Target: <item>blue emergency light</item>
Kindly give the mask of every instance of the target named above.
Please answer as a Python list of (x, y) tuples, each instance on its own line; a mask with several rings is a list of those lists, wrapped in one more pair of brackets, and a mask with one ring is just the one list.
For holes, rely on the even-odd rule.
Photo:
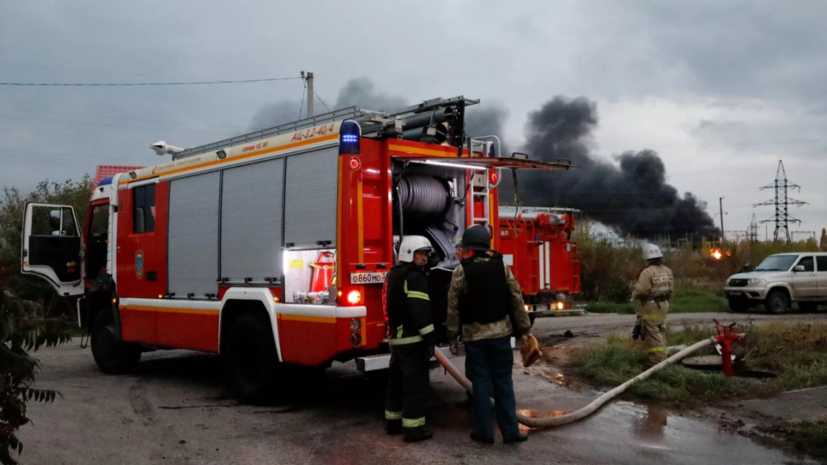
[(361, 129), (358, 123), (351, 120), (343, 121), (340, 131), (340, 148), (339, 146), (340, 155), (353, 155), (361, 153), (360, 146), (360, 141)]

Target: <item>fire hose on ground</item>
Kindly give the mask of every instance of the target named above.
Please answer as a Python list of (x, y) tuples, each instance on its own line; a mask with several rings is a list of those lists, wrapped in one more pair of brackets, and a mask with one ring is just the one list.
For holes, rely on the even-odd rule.
[[(605, 393), (581, 409), (557, 417), (534, 418), (523, 415), (518, 412), (517, 416), (520, 423), (532, 428), (544, 428), (561, 426), (581, 420), (595, 412), (607, 402), (625, 391), (635, 383), (646, 379), (656, 372), (681, 360), (696, 351), (719, 342), (718, 338), (714, 336), (698, 342), (676, 353), (633, 378)], [(473, 390), (471, 382), (439, 351), (435, 351), (435, 358), (459, 384), (463, 386), (469, 394), (473, 396)]]

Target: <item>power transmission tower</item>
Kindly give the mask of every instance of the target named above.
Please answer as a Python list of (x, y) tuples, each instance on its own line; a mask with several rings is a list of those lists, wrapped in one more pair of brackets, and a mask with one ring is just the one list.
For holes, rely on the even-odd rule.
[(775, 208), (775, 214), (772, 219), (762, 220), (761, 223), (775, 222), (774, 240), (779, 240), (780, 236), (784, 238), (789, 245), (791, 238), (789, 227), (789, 223), (801, 223), (801, 221), (789, 215), (788, 212), (790, 206), (800, 206), (807, 203), (787, 197), (789, 189), (797, 189), (800, 193), (800, 186), (792, 183), (787, 180), (786, 174), (782, 160), (779, 160), (777, 172), (775, 180), (773, 184), (761, 187), (760, 190), (770, 189), (774, 189), (776, 195), (773, 199), (754, 205), (754, 207), (760, 206), (773, 205)]
[(755, 214), (753, 213), (749, 228), (749, 242), (758, 242), (758, 223)]

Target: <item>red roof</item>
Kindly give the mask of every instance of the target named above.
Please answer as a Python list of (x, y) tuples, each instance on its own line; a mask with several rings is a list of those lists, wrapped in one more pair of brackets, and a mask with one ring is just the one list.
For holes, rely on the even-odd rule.
[(93, 186), (98, 186), (99, 182), (104, 179), (108, 177), (114, 176), (115, 174), (127, 172), (143, 168), (143, 166), (132, 166), (110, 165), (98, 165), (96, 171), (95, 176), (93, 182)]

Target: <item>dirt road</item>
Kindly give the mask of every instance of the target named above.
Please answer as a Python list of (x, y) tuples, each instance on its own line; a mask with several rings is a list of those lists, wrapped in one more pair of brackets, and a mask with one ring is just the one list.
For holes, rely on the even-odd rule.
[[(75, 344), (37, 353), (44, 366), (37, 386), (59, 390), (64, 397), (51, 405), (32, 404), (29, 413), (34, 422), (19, 434), (25, 443), (23, 464), (351, 464), (368, 463), (501, 464), (560, 463), (641, 464), (772, 463), (810, 463), (805, 459), (769, 449), (740, 436), (720, 431), (718, 425), (702, 418), (686, 417), (658, 408), (621, 402), (611, 405), (585, 421), (556, 430), (531, 432), (530, 442), (515, 446), (482, 446), (468, 440), (468, 412), (461, 406), (466, 394), (440, 370), (433, 371), (428, 421), (436, 438), (423, 444), (404, 444), (400, 438), (384, 435), (382, 416), (382, 392), (355, 371), (352, 364), (338, 364), (327, 371), (323, 386), (313, 395), (289, 399), (269, 407), (244, 406), (225, 396), (218, 357), (182, 352), (146, 353), (138, 375), (108, 376), (97, 371), (90, 353)], [(541, 365), (527, 371), (515, 364), (515, 385), (519, 406), (539, 414), (579, 408), (595, 397), (594, 392), (576, 392), (554, 384), (555, 368)], [(574, 334), (597, 335), (630, 327), (632, 315), (539, 319), (536, 332), (545, 340), (570, 329)], [(716, 315), (692, 315), (692, 320), (706, 322)]]

